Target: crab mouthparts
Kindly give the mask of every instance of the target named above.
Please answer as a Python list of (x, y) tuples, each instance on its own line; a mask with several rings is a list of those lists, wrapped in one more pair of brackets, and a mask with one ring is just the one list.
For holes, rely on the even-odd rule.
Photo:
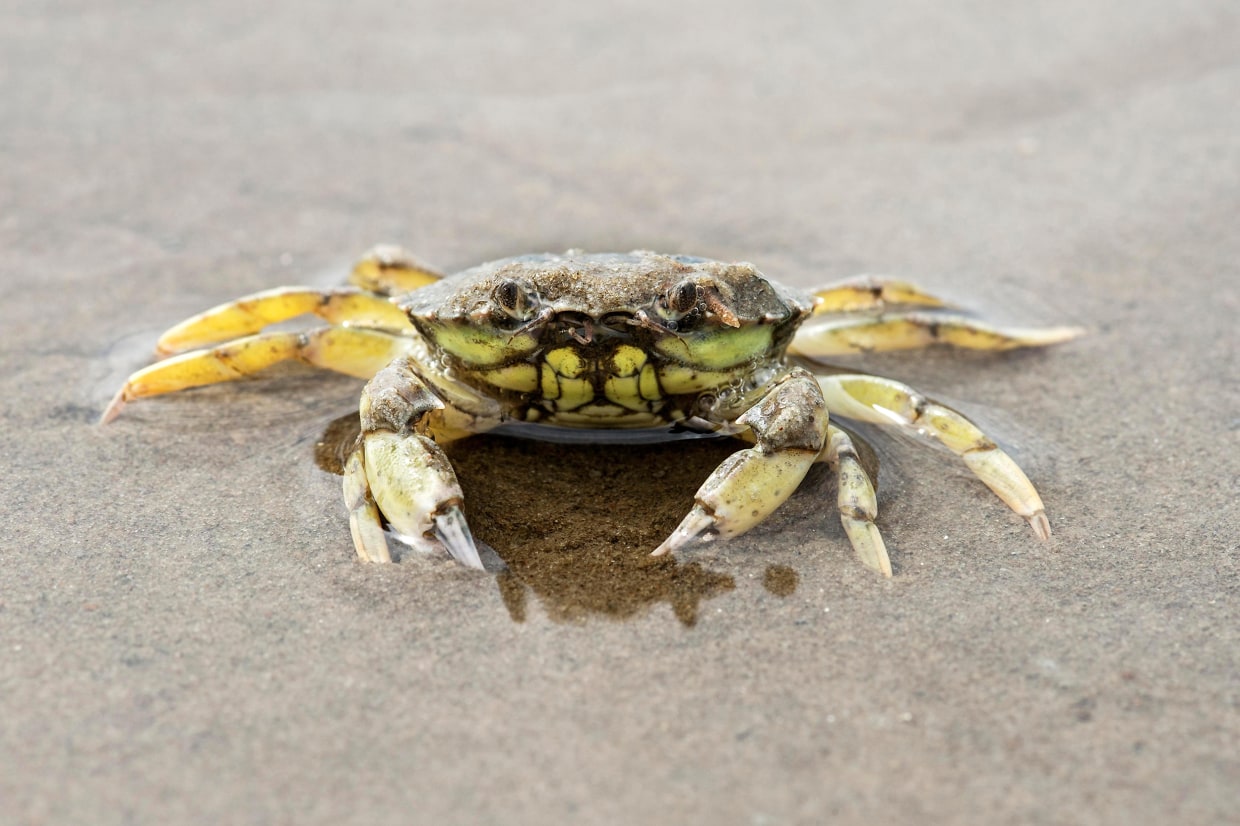
[(566, 336), (582, 345), (588, 345), (597, 339), (610, 338), (630, 338), (633, 326), (641, 324), (631, 312), (613, 312), (598, 318), (577, 311), (564, 311), (556, 314), (550, 327), (558, 335)]

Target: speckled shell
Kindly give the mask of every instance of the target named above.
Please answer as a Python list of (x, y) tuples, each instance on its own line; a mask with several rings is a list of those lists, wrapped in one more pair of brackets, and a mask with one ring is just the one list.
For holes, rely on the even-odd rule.
[(518, 279), (539, 297), (540, 303), (558, 312), (578, 312), (596, 317), (615, 312), (631, 312), (650, 307), (667, 289), (687, 278), (699, 278), (716, 286), (741, 323), (775, 323), (804, 317), (813, 305), (811, 297), (767, 279), (749, 263), (726, 263), (697, 257), (661, 254), (648, 251), (591, 254), (572, 251), (562, 254), (534, 254), (498, 260), (474, 267), (402, 297), (398, 303), (410, 315), (447, 320), (466, 318), (489, 303), (495, 286), (506, 279)]

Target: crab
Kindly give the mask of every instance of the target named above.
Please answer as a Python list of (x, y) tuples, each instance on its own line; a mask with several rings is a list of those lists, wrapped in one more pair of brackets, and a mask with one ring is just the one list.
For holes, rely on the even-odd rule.
[[(287, 359), (369, 380), (360, 399), (361, 434), (345, 460), (343, 489), (355, 551), (364, 562), (390, 562), (389, 534), (419, 550), (446, 550), (467, 567), (483, 567), (463, 511), (461, 490), (443, 444), (504, 425), (640, 432), (690, 432), (734, 436), (747, 443), (708, 475), (684, 519), (652, 554), (676, 553), (703, 539), (736, 537), (763, 521), (785, 501), (816, 462), (827, 462), (837, 473), (837, 511), (859, 561), (887, 577), (893, 570), (876, 518), (875, 480), (862, 459), (861, 442), (838, 418), (904, 430), (942, 443), (1045, 541), (1052, 533), (1042, 500), (1019, 465), (965, 416), (896, 380), (820, 364), (822, 359), (849, 353), (919, 348), (940, 343), (962, 348), (997, 351), (1056, 344), (1080, 335), (1079, 328), (1003, 329), (947, 312), (947, 303), (906, 282), (862, 276), (806, 292), (779, 285), (750, 264), (650, 252), (537, 254), (501, 259), (447, 277), (396, 247), (381, 246), (364, 256), (351, 272), (350, 286), (334, 289), (284, 287), (247, 296), (198, 314), (167, 331), (157, 342), (161, 360), (131, 375), (102, 415), (108, 423), (132, 400), (245, 377)], [(306, 313), (329, 324), (300, 333), (266, 328)]]

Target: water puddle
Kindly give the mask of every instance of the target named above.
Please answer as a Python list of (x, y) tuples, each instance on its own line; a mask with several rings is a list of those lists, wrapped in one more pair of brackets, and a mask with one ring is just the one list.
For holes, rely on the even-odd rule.
[[(497, 436), (475, 436), (445, 447), (465, 493), (465, 511), (476, 538), (495, 549), (506, 568), (496, 575), (497, 591), (514, 622), (527, 619), (531, 593), (554, 622), (576, 622), (596, 615), (619, 619), (643, 614), (653, 606), (667, 602), (683, 625), (694, 626), (703, 602), (735, 588), (733, 576), (710, 570), (699, 562), (649, 556), (692, 506), (694, 493), (712, 469), (742, 445), (729, 439), (650, 444), (564, 444)], [(354, 414), (332, 422), (316, 447), (316, 461), (322, 469), (338, 474), (359, 429)], [(773, 595), (786, 596), (795, 591), (799, 576), (789, 567), (774, 565), (767, 568), (762, 585)]]

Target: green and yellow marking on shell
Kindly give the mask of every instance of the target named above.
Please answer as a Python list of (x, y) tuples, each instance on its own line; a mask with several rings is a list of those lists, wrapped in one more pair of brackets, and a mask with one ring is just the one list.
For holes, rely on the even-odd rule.
[(728, 264), (680, 256), (633, 253), (574, 257), (528, 256), (486, 264), (410, 294), (399, 303), (431, 349), (450, 369), (452, 378), (485, 392), (501, 394), (521, 416), (572, 426), (628, 427), (634, 414), (658, 413), (651, 427), (689, 416), (690, 397), (746, 384), (755, 373), (770, 377), (772, 367), (782, 364), (790, 333), (813, 308), (810, 298), (773, 285), (749, 264)]

